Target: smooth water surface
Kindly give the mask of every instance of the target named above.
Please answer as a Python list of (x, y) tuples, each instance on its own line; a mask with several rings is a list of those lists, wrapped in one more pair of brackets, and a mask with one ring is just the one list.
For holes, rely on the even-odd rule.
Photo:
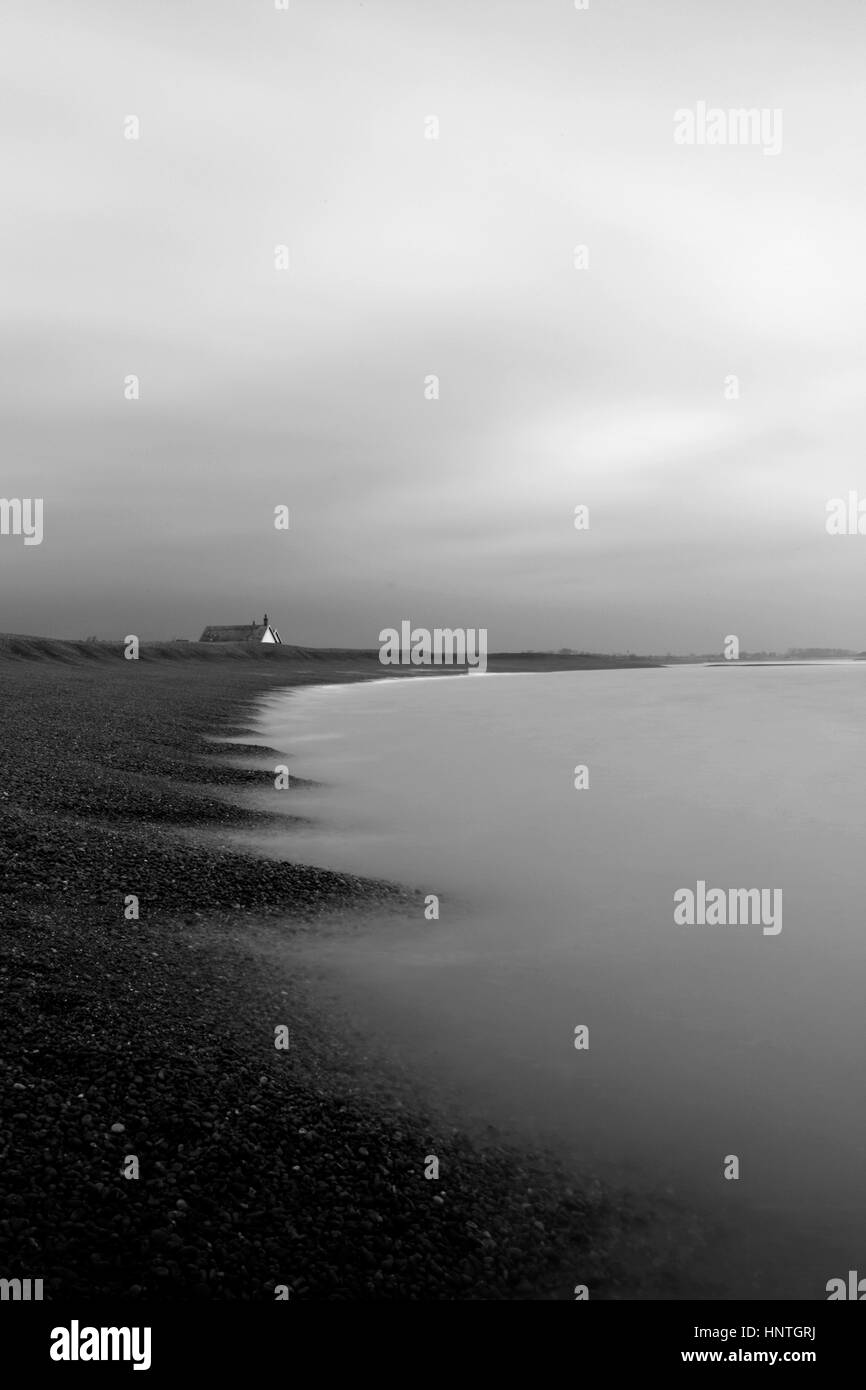
[[(256, 740), (287, 752), (292, 772), (323, 785), (284, 793), (315, 828), (257, 841), (282, 857), (406, 883), (441, 898), (440, 920), (388, 924), (319, 950), (358, 1015), (392, 1038), (421, 1074), (445, 1083), (468, 1115), (558, 1147), (578, 1166), (633, 1186), (664, 1188), (728, 1212), (732, 1230), (756, 1230), (764, 1217), (786, 1233), (764, 1293), (822, 1298), (825, 1280), (866, 1264), (866, 1111), (862, 1073), (866, 1064), (866, 921), (859, 875), (866, 858), (866, 787), (862, 754), (866, 732), (866, 662), (778, 667), (697, 667), (412, 679), (279, 692), (264, 699)], [(775, 937), (755, 925), (685, 927), (674, 924), (674, 892), (702, 880), (710, 887), (782, 889), (784, 927)], [(741, 1162), (739, 1182), (723, 1180), (724, 1159), (733, 1153)], [(589, 1050), (574, 1049), (574, 1029), (589, 1026)], [(577, 764), (588, 767), (589, 788), (574, 789)]]

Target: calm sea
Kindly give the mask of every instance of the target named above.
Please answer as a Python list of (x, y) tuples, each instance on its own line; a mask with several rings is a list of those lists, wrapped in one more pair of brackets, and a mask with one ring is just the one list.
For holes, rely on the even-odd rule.
[[(360, 1021), (384, 1039), (464, 1117), (555, 1148), (575, 1167), (636, 1189), (667, 1191), (721, 1219), (730, 1233), (732, 1295), (823, 1298), (827, 1279), (866, 1266), (866, 914), (861, 879), (866, 861), (866, 662), (780, 667), (705, 667), (416, 679), (278, 692), (263, 701), (256, 739), (289, 753), (291, 771), (323, 785), (284, 793), (284, 808), (312, 818), (312, 829), (267, 839), (266, 849), (282, 857), (399, 881), (440, 897), (439, 920), (418, 918), (309, 947)], [(783, 930), (767, 936), (759, 925), (681, 926), (674, 923), (674, 893), (702, 881), (710, 888), (781, 889)], [(721, 1176), (729, 1154), (740, 1160), (738, 1181)], [(575, 1050), (575, 1027), (589, 1028), (589, 1049)], [(589, 786), (575, 790), (575, 766), (587, 767)]]

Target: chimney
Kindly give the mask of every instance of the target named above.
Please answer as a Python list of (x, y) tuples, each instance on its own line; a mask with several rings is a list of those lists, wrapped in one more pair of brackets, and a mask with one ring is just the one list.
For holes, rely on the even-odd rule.
[(266, 628), (268, 625), (268, 617), (267, 613), (265, 613), (263, 619), (263, 624)]

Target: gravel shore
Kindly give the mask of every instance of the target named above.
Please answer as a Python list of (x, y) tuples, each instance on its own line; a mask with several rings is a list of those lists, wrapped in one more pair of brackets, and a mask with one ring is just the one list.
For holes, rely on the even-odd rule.
[[(187, 827), (236, 828), (257, 818), (225, 797), (232, 788), (261, 784), (262, 774), (235, 765), (238, 749), (217, 750), (208, 735), (241, 733), (252, 696), (280, 685), (364, 677), (359, 659), (254, 661), (87, 658), (79, 649), (62, 658), (0, 660), (6, 750), (0, 790), (0, 989), (0, 1277), (43, 1278), (46, 1298), (111, 1295), (143, 1300), (269, 1300), (279, 1285), (300, 1299), (572, 1299), (575, 1284), (587, 1284), (592, 1298), (674, 1297), (683, 1231), (659, 1241), (667, 1218), (595, 1189), (575, 1191), (552, 1161), (472, 1139), (389, 1090), (386, 1076), (367, 1087), (347, 1041), (324, 1017), (303, 983), (281, 978), (249, 944), (258, 930), (313, 931), (324, 920), (362, 931), (365, 914), (420, 910), (421, 899), (389, 885), (225, 852), (175, 831)], [(275, 1049), (275, 1027), (290, 1029), (290, 1049)], [(440, 1180), (425, 1180), (425, 1159), (437, 1155)], [(124, 916), (129, 895), (139, 898), (138, 920)]]

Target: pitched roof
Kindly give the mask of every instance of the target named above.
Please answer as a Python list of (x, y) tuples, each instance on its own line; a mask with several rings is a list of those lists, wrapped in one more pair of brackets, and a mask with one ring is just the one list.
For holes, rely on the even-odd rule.
[(210, 625), (205, 628), (199, 640), (203, 642), (210, 641), (250, 641), (261, 640), (266, 630), (263, 624), (244, 625), (230, 626)]

